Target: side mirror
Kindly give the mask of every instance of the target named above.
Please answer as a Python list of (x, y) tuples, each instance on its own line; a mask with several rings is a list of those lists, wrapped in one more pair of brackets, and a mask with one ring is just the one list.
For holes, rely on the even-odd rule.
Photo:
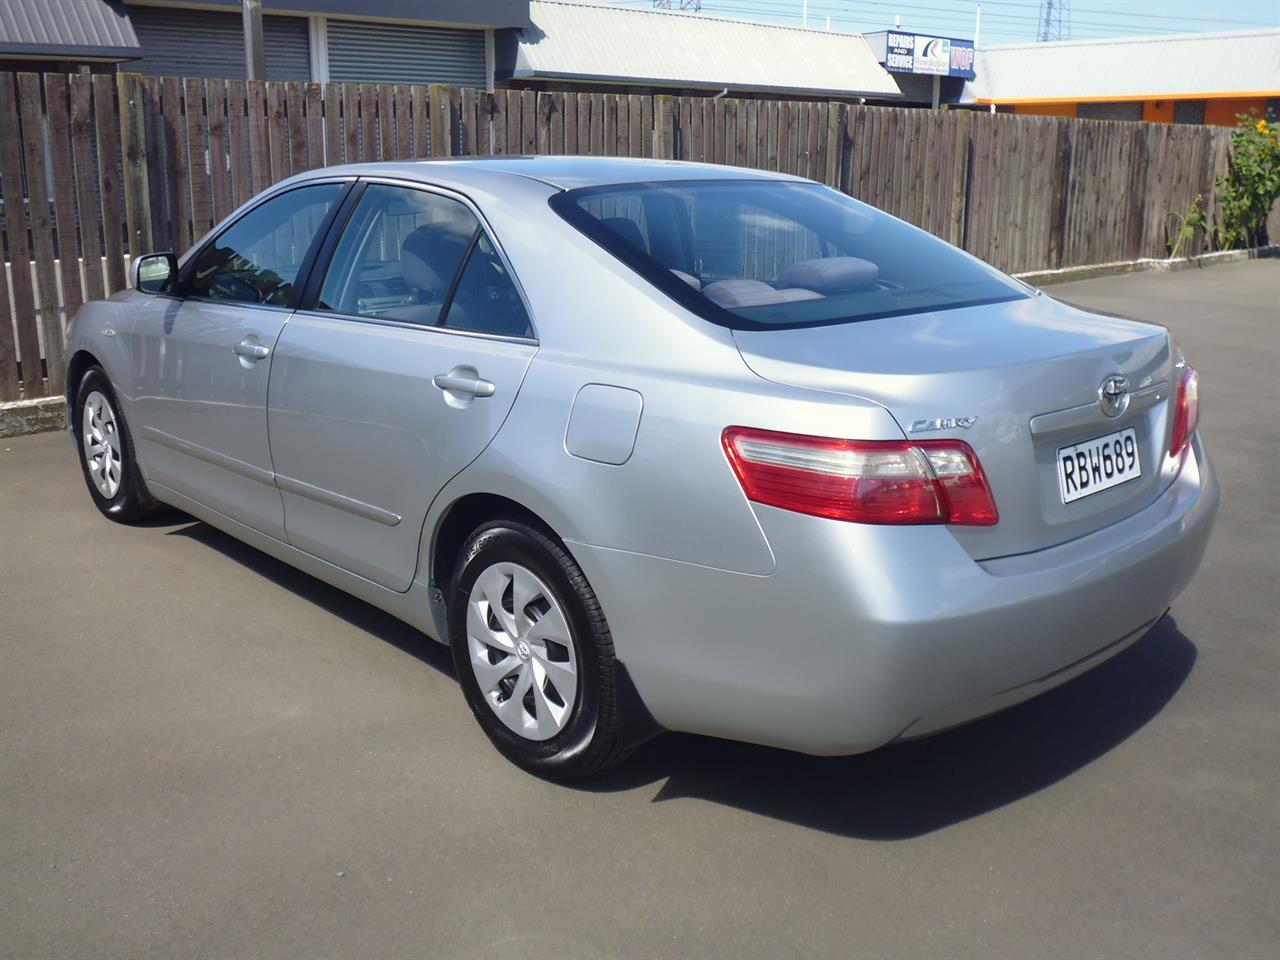
[(172, 293), (176, 286), (178, 271), (177, 257), (171, 252), (144, 254), (132, 260), (130, 267), (130, 285), (138, 291), (150, 294)]

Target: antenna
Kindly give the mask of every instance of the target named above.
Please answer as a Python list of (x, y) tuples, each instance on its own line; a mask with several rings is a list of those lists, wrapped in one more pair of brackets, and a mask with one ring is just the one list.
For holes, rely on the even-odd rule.
[(1038, 22), (1037, 37), (1039, 41), (1052, 41), (1070, 39), (1070, 0), (1041, 0), (1040, 12)]

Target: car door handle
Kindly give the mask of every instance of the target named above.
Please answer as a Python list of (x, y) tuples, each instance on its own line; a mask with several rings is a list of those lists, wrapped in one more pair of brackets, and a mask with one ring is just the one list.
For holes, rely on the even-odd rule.
[(271, 348), (253, 338), (246, 338), (235, 345), (234, 352), (240, 356), (252, 360), (260, 360), (269, 356)]
[(458, 375), (455, 371), (445, 374), (438, 374), (434, 376), (432, 382), (435, 387), (448, 393), (462, 394), (482, 398), (494, 396), (496, 389), (494, 383), (475, 376)]

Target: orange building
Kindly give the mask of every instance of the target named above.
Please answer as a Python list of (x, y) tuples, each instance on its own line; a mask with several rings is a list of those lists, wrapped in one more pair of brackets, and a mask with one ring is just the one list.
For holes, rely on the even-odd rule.
[(1280, 119), (1280, 30), (1259, 30), (985, 46), (977, 49), (974, 80), (966, 84), (961, 103), (1024, 114), (1173, 123), (1234, 125), (1241, 113)]

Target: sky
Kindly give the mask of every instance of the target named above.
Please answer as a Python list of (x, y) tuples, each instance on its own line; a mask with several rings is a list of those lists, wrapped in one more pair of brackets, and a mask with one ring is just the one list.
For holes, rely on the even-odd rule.
[[(1280, 0), (1066, 0), (1070, 11), (1070, 39), (1248, 29), (1252, 27), (1280, 27)], [(893, 26), (895, 14), (900, 15), (903, 29), (952, 37), (973, 38), (978, 2), (969, 0), (807, 0), (809, 26), (824, 29), (830, 16), (832, 29), (863, 33)], [(1035, 41), (1042, 0), (982, 0), (980, 43), (984, 44)], [(801, 25), (805, 0), (702, 0), (702, 13), (740, 19), (761, 20)], [(653, 7), (653, 0), (605, 0), (615, 6)], [(672, 7), (678, 9), (681, 0), (672, 0)]]

